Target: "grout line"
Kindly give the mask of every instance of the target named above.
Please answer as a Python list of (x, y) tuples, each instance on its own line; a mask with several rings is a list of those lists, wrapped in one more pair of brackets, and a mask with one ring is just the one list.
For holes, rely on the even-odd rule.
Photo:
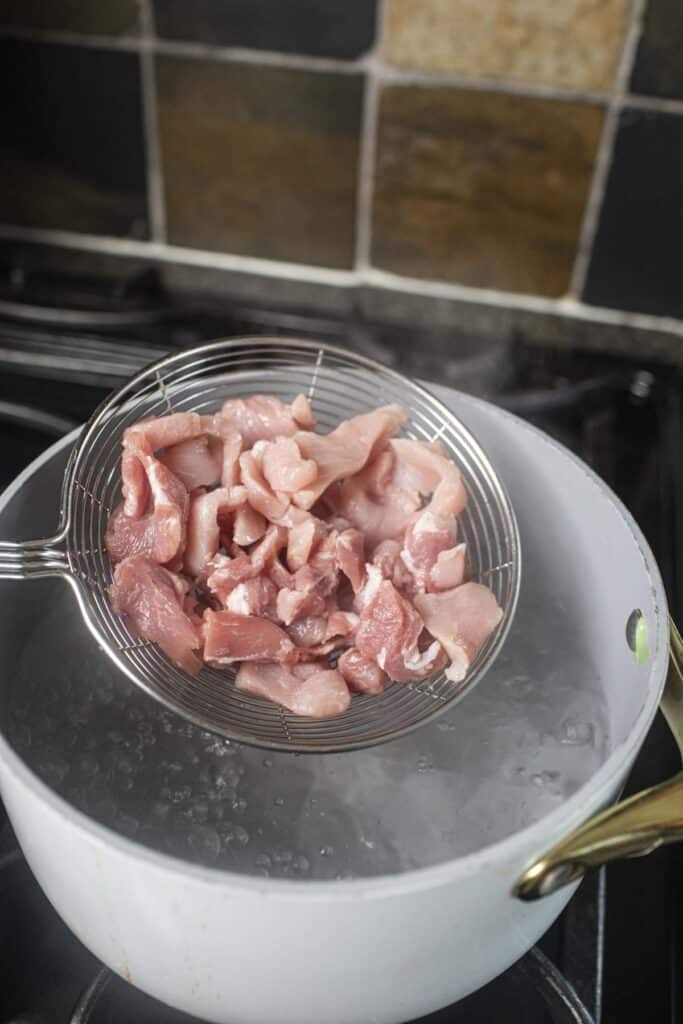
[(620, 116), (624, 103), (640, 37), (647, 0), (633, 0), (630, 18), (615, 79), (613, 93), (606, 114), (580, 233), (577, 252), (572, 272), (569, 291), (572, 296), (582, 297), (586, 281), (613, 156)]
[(26, 28), (17, 28), (0, 25), (0, 38), (14, 38), (34, 42), (40, 42), (94, 48), (116, 50), (136, 51), (140, 49), (140, 38), (136, 35), (125, 35), (117, 36), (86, 34), (62, 30), (46, 30)]
[(238, 47), (224, 47), (196, 42), (177, 41), (157, 38), (154, 44), (157, 52), (164, 55), (205, 59), (221, 62), (234, 62), (312, 71), (323, 71), (350, 74), (365, 70), (367, 62), (367, 54), (356, 60), (344, 60)]
[(164, 242), (145, 242), (130, 238), (123, 238), (41, 228), (29, 228), (0, 224), (0, 238), (46, 244), (82, 251), (88, 251), (108, 255), (157, 260), (170, 263), (182, 263), (219, 270), (256, 274), (268, 278), (278, 278), (343, 287), (358, 284), (356, 273), (319, 266), (264, 259), (172, 245)]
[[(148, 48), (157, 53), (166, 55), (305, 70), (348, 74), (371, 73), (384, 84), (458, 88), (463, 90), (491, 92), (568, 102), (609, 105), (611, 97), (609, 92), (574, 89), (504, 78), (471, 76), (452, 72), (433, 72), (397, 67), (385, 63), (371, 51), (352, 61), (237, 47), (224, 47), (189, 41), (163, 39), (153, 36), (147, 38), (131, 35), (117, 36), (88, 35), (67, 31), (27, 29), (4, 27), (0, 24), (0, 37), (94, 48), (138, 52)], [(623, 103), (647, 110), (677, 113), (683, 113), (683, 100), (670, 99), (630, 93), (625, 87), (621, 98)], [(146, 0), (142, 0), (144, 17)], [(383, 7), (380, 0), (378, 11)]]
[(491, 92), (568, 102), (580, 102), (605, 105), (609, 102), (610, 96), (608, 92), (565, 88), (546, 84), (499, 77), (474, 76), (453, 72), (434, 72), (403, 68), (382, 64), (381, 71), (383, 82), (387, 84), (400, 84), (435, 88), (448, 87), (477, 92)]
[(625, 94), (623, 101), (623, 106), (631, 107), (654, 112), (675, 114), (679, 115), (683, 114), (683, 100), (679, 99), (669, 99), (658, 97), (650, 97), (637, 95), (629, 92)]
[(281, 279), (346, 288), (366, 285), (404, 295), (443, 299), (465, 304), (489, 306), (633, 329), (665, 332), (683, 338), (683, 320), (675, 318), (588, 305), (574, 298), (555, 299), (527, 294), (511, 293), (444, 282), (404, 277), (370, 267), (355, 272), (191, 249), (167, 244), (83, 234), (49, 229), (29, 228), (0, 224), (0, 239), (32, 242), (79, 251), (154, 260), (171, 264), (184, 264), (259, 276), (268, 279)]
[(140, 55), (142, 82), (147, 184), (147, 193), (151, 234), (153, 242), (166, 242), (166, 221), (164, 197), (163, 172), (160, 145), (155, 63), (153, 46), (155, 35), (154, 17), (151, 0), (140, 0), (140, 15), (142, 39), (142, 46)]
[(377, 56), (381, 51), (386, 8), (386, 0), (378, 0), (376, 9), (375, 42), (367, 67), (360, 137), (360, 151), (358, 171), (358, 186), (356, 217), (356, 231), (355, 266), (356, 270), (362, 270), (370, 264), (375, 169), (378, 133), (378, 117), (380, 84), (378, 70), (379, 64)]

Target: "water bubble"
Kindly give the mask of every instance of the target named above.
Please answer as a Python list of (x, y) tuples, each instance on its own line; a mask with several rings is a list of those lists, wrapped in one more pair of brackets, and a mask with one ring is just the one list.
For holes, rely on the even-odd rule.
[(269, 870), (272, 865), (272, 861), (270, 856), (266, 853), (260, 853), (255, 857), (254, 862), (255, 866), (262, 869)]
[(306, 874), (310, 869), (310, 861), (303, 855), (297, 855), (292, 862), (292, 867), (295, 872), (299, 874)]
[(428, 756), (424, 755), (418, 759), (417, 764), (417, 769), (418, 773), (424, 773), (433, 772), (434, 768), (433, 764), (431, 760)]
[(595, 728), (592, 722), (583, 722), (572, 716), (563, 720), (560, 726), (559, 735), (560, 742), (567, 745), (586, 746), (593, 746), (595, 741)]
[(248, 805), (246, 800), (242, 798), (237, 799), (232, 801), (231, 805), (234, 812), (241, 815), (246, 811)]
[(328, 857), (332, 855), (334, 851), (332, 847), (328, 845), (320, 846), (319, 852), (320, 856), (324, 857)]
[(537, 787), (541, 788), (558, 780), (560, 776), (559, 772), (555, 771), (540, 771), (542, 772), (535, 773), (530, 776), (531, 782)]
[(276, 806), (280, 807), (284, 806), (285, 801), (282, 797), (278, 796), (276, 797), (275, 797), (273, 802)]
[(267, 769), (271, 768), (273, 763), (270, 759), (266, 758), (262, 762), (263, 767)]

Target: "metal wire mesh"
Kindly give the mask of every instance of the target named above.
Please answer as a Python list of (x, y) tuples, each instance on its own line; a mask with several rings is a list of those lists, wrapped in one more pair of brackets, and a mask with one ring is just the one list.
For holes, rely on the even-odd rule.
[[(216, 342), (165, 359), (144, 371), (100, 407), (87, 426), (64, 481), (63, 504), (67, 522), (66, 544), (69, 567), (79, 585), (79, 601), (88, 625), (105, 651), (129, 678), (162, 703), (198, 725), (230, 738), (268, 748), (316, 752), (348, 750), (389, 740), (424, 723), (462, 697), (481, 678), (503, 642), (514, 611), (519, 584), (519, 539), (513, 511), (499, 479), (480, 447), (460, 421), (424, 389), (376, 363), (334, 347), (309, 342), (258, 338)], [(466, 544), (471, 578), (484, 582), (492, 589), (504, 613), (501, 624), (477, 656), (464, 682), (456, 686), (441, 674), (411, 684), (389, 684), (380, 696), (355, 695), (347, 712), (333, 719), (315, 720), (300, 718), (269, 702), (235, 689), (234, 671), (205, 668), (194, 678), (178, 668), (155, 645), (134, 637), (108, 602), (107, 589), (112, 580), (112, 567), (103, 543), (108, 515), (120, 500), (120, 443), (123, 430), (137, 420), (174, 411), (214, 412), (226, 398), (267, 392), (289, 403), (302, 391), (310, 399), (320, 431), (327, 432), (344, 419), (395, 401), (404, 407), (408, 416), (403, 436), (426, 441), (440, 440), (461, 470), (470, 497), (458, 525)]]

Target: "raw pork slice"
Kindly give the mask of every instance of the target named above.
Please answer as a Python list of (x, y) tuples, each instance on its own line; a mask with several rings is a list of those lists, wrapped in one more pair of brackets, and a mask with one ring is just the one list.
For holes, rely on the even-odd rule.
[(207, 609), (204, 614), (204, 624), (202, 630), (204, 642), (204, 659), (221, 664), (230, 664), (241, 661), (285, 661), (290, 659), (294, 652), (294, 645), (285, 632), (273, 622), (256, 616), (238, 614), (226, 610), (217, 612)]
[(314, 461), (318, 467), (318, 475), (314, 484), (294, 494), (294, 501), (299, 507), (310, 509), (332, 483), (355, 474), (383, 449), (387, 442), (401, 427), (406, 419), (404, 410), (396, 405), (390, 405), (343, 422), (333, 431), (325, 436), (309, 432), (298, 432), (294, 438), (303, 457)]
[(139, 421), (124, 431), (123, 442), (124, 448), (135, 451), (139, 451), (152, 454), (198, 436), (203, 432), (202, 424), (200, 416), (193, 412), (181, 412)]
[(440, 593), (415, 595), (414, 602), (429, 633), (438, 639), (452, 661), (445, 675), (454, 682), (461, 682), (465, 677), (470, 665), (485, 642), (501, 620), (503, 614), (492, 592), (481, 584), (471, 582)]
[(187, 574), (195, 577), (200, 575), (218, 550), (220, 541), (219, 513), (234, 510), (246, 501), (246, 493), (243, 487), (237, 486), (232, 488), (222, 488), (202, 493), (196, 493), (191, 497), (187, 529), (187, 541), (184, 557), (184, 569)]
[(369, 576), (362, 602), (359, 625), (355, 635), (355, 644), (361, 654), (373, 660), (395, 681), (403, 682), (429, 675), (434, 671), (434, 666), (441, 656), (440, 644), (433, 642), (426, 651), (420, 651), (418, 642), (424, 627), (422, 619), (411, 603), (387, 580), (377, 580), (376, 569)]
[(313, 427), (314, 419), (307, 398), (299, 394), (290, 407), (275, 397), (263, 395), (255, 395), (244, 399), (229, 399), (222, 405), (221, 416), (232, 423), (242, 436), (245, 450), (251, 448), (258, 441), (291, 436), (302, 427), (308, 429)]
[(314, 718), (332, 717), (343, 713), (350, 706), (350, 695), (347, 685), (339, 672), (329, 669), (325, 663), (309, 663), (294, 666), (290, 669), (283, 665), (265, 664), (243, 664), (238, 671), (235, 684), (237, 688), (281, 705), (296, 714)]
[(182, 554), (185, 541), (185, 525), (187, 520), (189, 500), (185, 487), (164, 465), (151, 455), (140, 454), (135, 457), (144, 469), (153, 509), (136, 519), (126, 514), (125, 503), (113, 512), (108, 522), (105, 537), (105, 545), (113, 562), (117, 563), (128, 557), (140, 555), (164, 565), (173, 563)]
[(207, 487), (219, 481), (221, 476), (222, 460), (222, 446), (219, 442), (212, 445), (209, 438), (204, 434), (181, 442), (166, 449), (160, 460), (184, 485), (189, 492), (199, 487)]
[(267, 444), (263, 453), (262, 470), (265, 478), (273, 490), (292, 494), (315, 483), (318, 473), (317, 463), (309, 459), (303, 459), (295, 440), (283, 437)]
[(194, 674), (201, 668), (201, 662), (195, 652), (201, 645), (200, 637), (197, 629), (183, 608), (187, 585), (181, 577), (168, 571), (146, 557), (128, 557), (117, 566), (109, 593), (115, 612), (125, 616), (133, 632), (144, 639), (157, 643), (174, 662), (182, 668)]
[(382, 692), (388, 680), (388, 676), (379, 666), (376, 661), (361, 654), (357, 648), (353, 647), (343, 653), (337, 664), (337, 668), (343, 677), (352, 692), (366, 693), (376, 695)]

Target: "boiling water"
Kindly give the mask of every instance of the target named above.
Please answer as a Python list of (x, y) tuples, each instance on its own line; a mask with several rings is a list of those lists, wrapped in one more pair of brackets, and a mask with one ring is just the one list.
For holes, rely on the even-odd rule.
[(338, 755), (300, 756), (253, 749), (217, 738), (168, 713), (121, 677), (99, 651), (75, 613), (71, 596), (58, 586), (42, 592), (54, 596), (27, 642), (10, 692), (8, 736), (29, 765), (61, 795), (100, 822), (147, 845), (197, 862), (252, 874), (306, 878), (345, 878), (390, 873), (435, 863), (474, 851), (535, 821), (560, 804), (594, 773), (607, 755), (609, 746), (597, 670), (578, 637), (562, 625), (576, 619), (563, 604), (561, 580), (553, 580), (531, 544), (525, 547), (525, 575), (514, 627), (497, 662), (473, 693), (440, 719), (407, 737), (373, 749)]

